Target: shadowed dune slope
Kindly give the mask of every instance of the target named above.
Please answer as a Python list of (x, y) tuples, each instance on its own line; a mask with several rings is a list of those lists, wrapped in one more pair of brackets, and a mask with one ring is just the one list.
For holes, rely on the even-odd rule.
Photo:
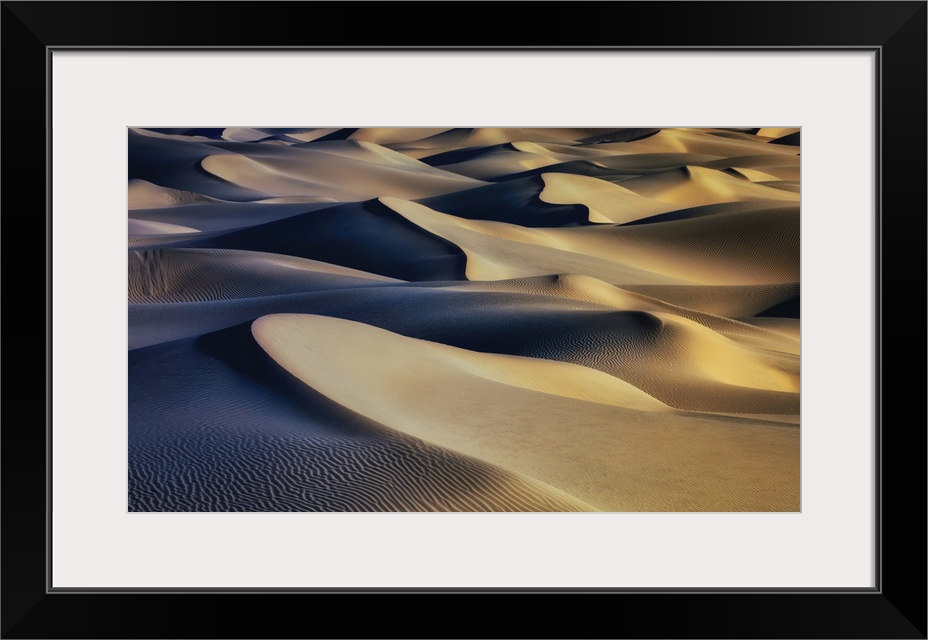
[(186, 198), (206, 197), (227, 201), (249, 201), (263, 198), (265, 194), (226, 182), (202, 170), (199, 165), (206, 156), (228, 152), (199, 141), (154, 136), (131, 128), (128, 133), (128, 143), (129, 161), (128, 176), (130, 180), (143, 180), (163, 188), (195, 194)]
[(299, 383), (270, 360), (253, 341), (248, 325), (201, 337), (132, 352), (129, 357), (129, 511), (581, 511), (593, 508), (540, 482), (390, 430), (337, 405)]
[(162, 250), (134, 252), (129, 254), (129, 303), (188, 302), (269, 296), (317, 290), (372, 286), (381, 283), (399, 282), (397, 280), (317, 261), (265, 253), (230, 250), (190, 249), (166, 249)]
[[(487, 127), (483, 128), (461, 128), (451, 129), (429, 136), (400, 143), (391, 143), (391, 148), (410, 155), (416, 155), (420, 152), (430, 155), (440, 152), (445, 152), (458, 149), (505, 144), (521, 140), (533, 140), (545, 142), (561, 142), (574, 140), (585, 135), (589, 130), (573, 128), (512, 128)], [(356, 132), (352, 137), (365, 135)]]
[(757, 331), (754, 325), (720, 315), (700, 311), (668, 303), (656, 298), (616, 287), (587, 276), (575, 275), (559, 275), (500, 281), (453, 284), (453, 290), (462, 291), (508, 292), (544, 296), (556, 299), (573, 299), (622, 310), (669, 313), (695, 322), (737, 341), (749, 344), (763, 344), (765, 348), (798, 354), (798, 341), (784, 340), (766, 331)]
[(293, 203), (271, 204), (260, 202), (193, 204), (181, 204), (169, 207), (153, 209), (139, 209), (129, 212), (130, 220), (142, 219), (175, 225), (192, 227), (204, 232), (227, 232), (256, 226), (324, 208), (333, 205), (329, 203)]
[(540, 175), (500, 182), (446, 195), (420, 199), (416, 202), (436, 210), (467, 219), (499, 221), (529, 227), (552, 227), (590, 225), (588, 208), (581, 204), (554, 204), (544, 201), (541, 196), (546, 184)]
[(205, 239), (187, 246), (207, 248), (240, 249), (309, 258), (402, 280), (442, 280), (463, 278), (465, 261), (463, 252), (452, 243), (412, 224), (377, 201), (362, 203), (353, 203), (330, 207)]

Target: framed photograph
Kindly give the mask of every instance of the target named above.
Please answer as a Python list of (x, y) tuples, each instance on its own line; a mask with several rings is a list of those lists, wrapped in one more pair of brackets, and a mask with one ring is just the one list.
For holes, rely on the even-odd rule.
[[(36, 395), (45, 420), (9, 419), (4, 430), (3, 637), (298, 637), (344, 634), (332, 620), (309, 632), (291, 614), (339, 597), (370, 612), (347, 635), (384, 636), (379, 617), (424, 594), (434, 615), (459, 617), (462, 598), (494, 594), (506, 615), (524, 619), (547, 598), (558, 595), (557, 636), (926, 638), (924, 403), (886, 374), (910, 370), (924, 323), (907, 299), (925, 292), (926, 2), (532, 4), (549, 18), (538, 30), (495, 21), (470, 40), (408, 28), (401, 5), (384, 3), (4, 3), (7, 237), (45, 239), (44, 261), (24, 242), (7, 250), (11, 359), (34, 331), (48, 358), (43, 383), (8, 375), (9, 407)], [(483, 622), (464, 620), (455, 635), (487, 636)], [(452, 13), (486, 11), (482, 4), (446, 3)], [(293, 17), (296, 6), (311, 14), (312, 30)], [(370, 21), (377, 35), (341, 28)]]

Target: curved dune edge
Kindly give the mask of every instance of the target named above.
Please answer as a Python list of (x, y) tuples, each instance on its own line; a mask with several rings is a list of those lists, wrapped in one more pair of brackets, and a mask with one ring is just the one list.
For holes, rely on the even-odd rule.
[(563, 273), (580, 273), (611, 283), (652, 284), (693, 284), (693, 281), (644, 270), (616, 260), (580, 252), (579, 247), (571, 246), (558, 237), (560, 229), (533, 229), (507, 223), (465, 219), (442, 213), (420, 204), (396, 198), (380, 197), (380, 202), (416, 225), (458, 246), (464, 253), (467, 259), (465, 274), (469, 280), (500, 280)]
[(166, 249), (130, 252), (128, 258), (128, 294), (130, 303), (175, 303), (211, 301), (282, 295), (316, 290), (398, 283), (403, 281), (320, 261), (255, 251), (211, 249)]
[[(292, 392), (302, 385), (266, 358), (241, 358), (239, 354), (260, 353), (248, 326), (129, 354), (129, 511), (464, 512), (547, 512), (590, 511), (594, 508), (548, 485), (385, 428), (337, 406), (324, 397)], [(217, 359), (238, 358), (236, 367), (217, 366)], [(167, 392), (172, 402), (163, 401)]]
[(467, 256), (466, 276), (471, 280), (498, 280), (559, 273), (575, 273), (591, 276), (614, 285), (649, 284), (771, 284), (798, 281), (799, 211), (791, 208), (719, 214), (658, 224), (622, 227), (609, 225), (567, 228), (528, 228), (501, 222), (465, 219), (440, 212), (420, 204), (395, 198), (381, 197), (381, 202), (416, 225), (457, 245)]
[(693, 320), (668, 313), (653, 314), (665, 322), (665, 330), (673, 331), (672, 341), (686, 356), (686, 362), (673, 365), (681, 372), (688, 372), (692, 377), (744, 388), (799, 394), (799, 360), (783, 358), (766, 350), (744, 346)]
[(760, 285), (679, 286), (643, 285), (624, 285), (626, 290), (639, 293), (677, 306), (699, 311), (717, 316), (742, 319), (750, 317), (799, 294), (799, 282), (787, 282), (778, 284)]
[(536, 169), (558, 164), (558, 161), (549, 156), (530, 152), (514, 150), (511, 145), (489, 147), (481, 151), (477, 156), (462, 160), (445, 156), (429, 159), (436, 166), (453, 173), (481, 180), (494, 180)]
[(183, 243), (196, 238), (200, 232), (195, 230), (195, 232), (185, 233), (153, 234), (129, 235), (127, 239), (128, 248), (130, 251), (137, 250), (144, 250), (157, 249)]
[(690, 207), (730, 202), (768, 200), (792, 202), (799, 202), (798, 194), (786, 192), (732, 176), (718, 170), (692, 165), (688, 165), (681, 168), (630, 179), (623, 182), (623, 187), (641, 196), (683, 207)]
[(768, 330), (764, 325), (745, 322), (672, 304), (651, 296), (626, 290), (588, 276), (573, 274), (562, 274), (514, 280), (464, 283), (443, 287), (450, 291), (489, 291), (505, 293), (518, 293), (587, 302), (618, 310), (667, 313), (690, 320), (734, 340), (762, 348), (799, 355), (799, 337), (777, 329)]
[(481, 181), (434, 168), (402, 154), (369, 142), (359, 141), (337, 141), (330, 143), (314, 143), (304, 147), (272, 146), (263, 145), (248, 155), (238, 153), (210, 155), (201, 160), (201, 168), (217, 177), (241, 187), (265, 194), (267, 198), (311, 197), (332, 199), (342, 202), (364, 200), (383, 195), (389, 195), (406, 198), (418, 198), (443, 194), (486, 184)]
[[(668, 406), (626, 382), (597, 370), (568, 363), (515, 356), (474, 352), (438, 343), (402, 336), (370, 325), (343, 319), (304, 314), (275, 314), (257, 319), (253, 324), (253, 332), (260, 345), (287, 369), (301, 371), (300, 357), (293, 351), (282, 352), (279, 348), (282, 344), (303, 351), (308, 358), (331, 355), (344, 348), (346, 332), (352, 337), (350, 349), (359, 359), (364, 349), (375, 348), (382, 358), (394, 363), (407, 362), (412, 377), (416, 379), (429, 373), (451, 376), (462, 380), (469, 377), (556, 396), (646, 411), (670, 411)], [(315, 344), (321, 336), (328, 336), (327, 344)], [(359, 371), (360, 376), (373, 384), (377, 382)], [(395, 377), (389, 384), (397, 382)]]
[[(533, 140), (537, 142), (569, 143), (580, 137), (587, 137), (589, 130), (578, 128), (520, 128), (498, 127), (483, 127), (479, 128), (468, 128), (450, 129), (431, 136), (402, 143), (391, 143), (392, 147), (403, 152), (415, 150), (433, 150), (437, 152), (449, 151), (469, 147), (488, 146), (527, 140)], [(356, 133), (351, 136), (366, 137), (377, 134), (381, 129), (374, 128), (363, 130), (373, 134)]]
[(128, 183), (128, 209), (151, 209), (169, 207), (185, 204), (210, 203), (224, 202), (221, 200), (189, 191), (163, 187), (141, 179), (130, 179)]
[[(253, 337), (274, 360), (300, 380), (346, 408), (403, 433), (539, 480), (604, 511), (720, 510), (794, 510), (798, 508), (798, 433), (794, 428), (727, 423), (720, 419), (677, 415), (634, 387), (579, 367), (529, 359), (474, 353), (400, 336), (359, 323), (313, 315), (284, 314), (261, 317), (252, 324)], [(618, 395), (583, 402), (568, 395), (596, 395), (610, 392)], [(649, 408), (640, 411), (602, 402), (608, 400)]]
[(545, 185), (539, 196), (542, 201), (551, 204), (584, 204), (589, 210), (589, 218), (591, 222), (609, 223), (625, 223), (676, 210), (678, 206), (643, 197), (621, 186), (589, 176), (555, 173), (542, 173), (541, 177)]
[(800, 339), (800, 322), (798, 318), (755, 317), (742, 319), (742, 322), (770, 331), (774, 331), (780, 333), (793, 339), (798, 343)]
[(199, 229), (180, 225), (136, 218), (130, 218), (128, 221), (128, 236), (140, 236), (153, 235), (160, 236), (164, 235), (181, 234), (200, 233)]
[(758, 130), (756, 135), (760, 137), (765, 137), (771, 139), (779, 138), (791, 134), (800, 132), (800, 127), (763, 127)]
[(796, 156), (796, 150), (790, 147), (772, 148), (779, 145), (768, 145), (769, 138), (757, 138), (752, 136), (747, 138), (714, 135), (718, 130), (678, 128), (663, 129), (649, 137), (624, 143), (608, 143), (600, 146), (621, 153), (686, 153), (712, 155), (723, 157), (760, 154)]
[(686, 411), (722, 413), (794, 415), (799, 412), (799, 342), (789, 336), (734, 320), (688, 310), (619, 289), (583, 276), (560, 276), (555, 278), (460, 285), (457, 290), (513, 292), (531, 295), (549, 294), (558, 299), (600, 299), (595, 303), (618, 311), (599, 315), (596, 321), (564, 325), (536, 342), (520, 355), (570, 362), (602, 371), (626, 381), (674, 408)]
[(730, 168), (754, 183), (766, 183), (775, 182), (782, 179), (770, 173), (761, 171), (756, 169), (748, 168), (738, 166), (734, 166)]

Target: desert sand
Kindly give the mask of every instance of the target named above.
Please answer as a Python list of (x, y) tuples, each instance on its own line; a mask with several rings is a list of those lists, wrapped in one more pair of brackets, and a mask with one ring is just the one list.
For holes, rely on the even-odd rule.
[(799, 129), (779, 127), (743, 129), (425, 128), (220, 128), (129, 130), (128, 210), (129, 511), (264, 511), (779, 512), (800, 510), (800, 300)]

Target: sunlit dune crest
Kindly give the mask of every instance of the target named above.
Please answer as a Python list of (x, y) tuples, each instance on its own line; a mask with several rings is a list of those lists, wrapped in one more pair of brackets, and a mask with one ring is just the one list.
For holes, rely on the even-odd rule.
[(365, 142), (344, 142), (318, 147), (274, 147), (274, 153), (262, 152), (250, 157), (238, 154), (208, 156), (200, 163), (204, 170), (224, 180), (249, 189), (265, 193), (270, 197), (304, 196), (325, 197), (340, 201), (352, 201), (370, 198), (385, 194), (409, 198), (415, 198), (446, 193), (480, 185), (479, 181), (430, 167), (400, 154), (374, 144)]
[(141, 219), (130, 219), (128, 222), (128, 236), (162, 235), (197, 233), (200, 231), (191, 227)]
[(645, 198), (622, 186), (587, 176), (550, 173), (546, 173), (542, 175), (546, 186), (539, 196), (542, 201), (554, 204), (582, 204), (590, 208), (590, 222), (617, 223), (624, 223), (675, 210), (676, 205)]
[(138, 180), (129, 180), (128, 191), (128, 209), (142, 209), (166, 207), (171, 207), (182, 204), (208, 203), (217, 202), (217, 200), (197, 193), (159, 186), (146, 181)]
[[(381, 202), (423, 228), (458, 245), (468, 256), (468, 279), (501, 279), (556, 272), (586, 274), (617, 284), (751, 284), (798, 281), (799, 216), (796, 210), (772, 210), (689, 219), (660, 224), (629, 227), (604, 226), (545, 229), (529, 229), (502, 222), (469, 220), (441, 213), (419, 204), (394, 198), (380, 198)], [(525, 246), (529, 244), (536, 259), (529, 262)]]
[[(764, 457), (753, 448), (773, 448), (780, 464), (795, 451), (797, 431), (788, 427), (724, 425), (698, 416), (670, 427), (659, 419), (667, 408), (649, 396), (591, 370), (540, 360), (519, 360), (488, 354), (474, 354), (389, 334), (363, 324), (316, 316), (283, 315), (258, 318), (252, 329), (262, 347), (289, 372), (343, 406), (397, 430), (438, 445), (534, 477), (605, 510), (634, 509), (639, 500), (650, 499), (659, 510), (679, 508), (687, 499), (670, 488), (685, 479), (717, 490), (706, 492), (707, 505), (722, 505), (757, 489), (757, 478), (745, 478), (745, 484), (724, 489), (741, 464)], [(764, 499), (766, 507), (788, 505), (797, 487), (783, 482)], [(690, 464), (667, 471), (665, 478), (635, 476), (635, 470), (654, 465), (671, 468), (685, 458)], [(796, 471), (787, 464), (775, 472), (768, 463), (754, 474), (772, 473), (782, 477)], [(692, 449), (686, 447), (704, 438), (700, 445)]]
[(741, 180), (719, 171), (696, 166), (690, 166), (633, 179), (623, 182), (622, 186), (639, 195), (674, 204), (688, 206), (694, 206), (728, 202), (755, 200), (777, 200), (798, 202), (798, 195), (787, 193), (754, 183)]

